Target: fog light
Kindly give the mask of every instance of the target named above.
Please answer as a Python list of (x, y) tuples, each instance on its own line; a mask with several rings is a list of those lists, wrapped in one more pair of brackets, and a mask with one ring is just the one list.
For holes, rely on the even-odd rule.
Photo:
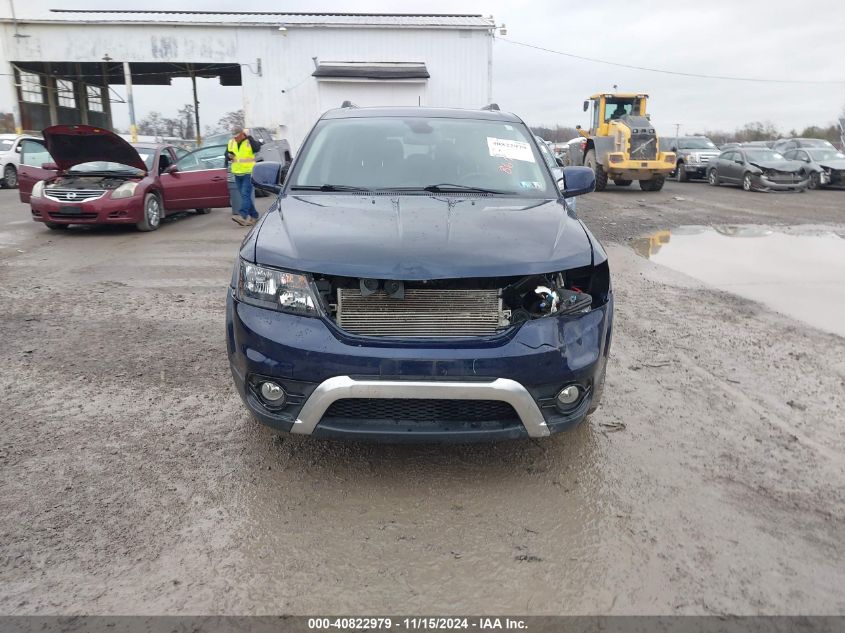
[(260, 388), (261, 396), (267, 401), (276, 404), (283, 404), (285, 400), (286, 396), (284, 389), (281, 386), (274, 382), (263, 382)]
[(565, 407), (569, 406), (577, 402), (580, 397), (581, 391), (577, 385), (569, 385), (562, 389), (557, 396), (557, 403)]

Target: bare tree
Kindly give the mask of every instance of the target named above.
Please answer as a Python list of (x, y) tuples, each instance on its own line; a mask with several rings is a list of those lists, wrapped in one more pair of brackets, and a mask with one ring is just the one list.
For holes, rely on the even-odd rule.
[(138, 133), (145, 135), (164, 135), (166, 128), (165, 120), (159, 112), (155, 111), (151, 111), (143, 118), (137, 124)]
[(535, 126), (531, 128), (532, 132), (546, 140), (552, 142), (565, 142), (579, 136), (578, 132), (575, 128), (567, 126), (562, 126), (558, 124), (553, 127), (545, 126)]
[(182, 138), (190, 140), (195, 138), (195, 129), (194, 108), (193, 104), (186, 104), (178, 110), (178, 117), (181, 122)]
[(243, 127), (245, 126), (244, 110), (242, 108), (241, 110), (233, 111), (227, 113), (219, 119), (218, 124), (220, 131), (228, 132), (236, 125)]

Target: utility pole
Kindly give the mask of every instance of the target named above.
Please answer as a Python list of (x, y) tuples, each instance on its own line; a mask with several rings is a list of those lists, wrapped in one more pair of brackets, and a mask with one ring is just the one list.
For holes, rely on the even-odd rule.
[(111, 100), (109, 83), (108, 78), (108, 63), (113, 61), (107, 53), (102, 57), (101, 70), (101, 76), (104, 93), (103, 104), (106, 117), (106, 123), (108, 128), (114, 130), (111, 109)]
[(682, 124), (677, 123), (675, 124), (674, 124), (676, 129), (675, 130), (675, 138), (679, 138), (679, 132), (681, 125)]
[(132, 89), (132, 80), (129, 62), (123, 61), (124, 78), (126, 87), (127, 101), (129, 113), (129, 127), (131, 142), (136, 143), (138, 142), (137, 130), (135, 116), (134, 103)]
[(196, 147), (200, 147), (202, 139), (201, 138), (199, 111), (199, 103), (197, 94), (196, 77), (194, 70), (193, 63), (189, 67), (189, 71), (192, 83), (194, 106), (195, 128), (195, 137)]

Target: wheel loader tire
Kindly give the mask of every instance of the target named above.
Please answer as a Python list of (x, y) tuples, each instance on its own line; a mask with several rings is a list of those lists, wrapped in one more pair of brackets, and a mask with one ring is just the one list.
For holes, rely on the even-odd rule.
[(665, 180), (665, 176), (657, 176), (650, 180), (640, 180), (639, 182), (640, 188), (644, 191), (660, 191), (663, 187)]
[(632, 180), (622, 179), (614, 179), (613, 181), (616, 186), (622, 186), (622, 187), (631, 185), (633, 181)]
[(595, 175), (595, 191), (604, 191), (606, 188), (608, 180), (608, 175), (601, 165), (597, 162), (596, 155), (594, 150), (589, 150), (586, 155), (584, 165), (592, 169)]

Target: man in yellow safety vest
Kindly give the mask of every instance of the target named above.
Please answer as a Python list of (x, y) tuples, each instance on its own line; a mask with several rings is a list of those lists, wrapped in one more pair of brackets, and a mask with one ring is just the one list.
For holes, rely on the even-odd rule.
[(232, 130), (233, 137), (228, 141), (226, 156), (226, 163), (234, 177), (241, 201), (238, 214), (232, 216), (233, 221), (243, 226), (250, 226), (255, 224), (259, 216), (253, 200), (253, 187), (251, 179), (251, 175), (255, 162), (255, 156), (262, 145), (255, 138), (250, 135), (248, 130), (240, 126), (234, 126)]

